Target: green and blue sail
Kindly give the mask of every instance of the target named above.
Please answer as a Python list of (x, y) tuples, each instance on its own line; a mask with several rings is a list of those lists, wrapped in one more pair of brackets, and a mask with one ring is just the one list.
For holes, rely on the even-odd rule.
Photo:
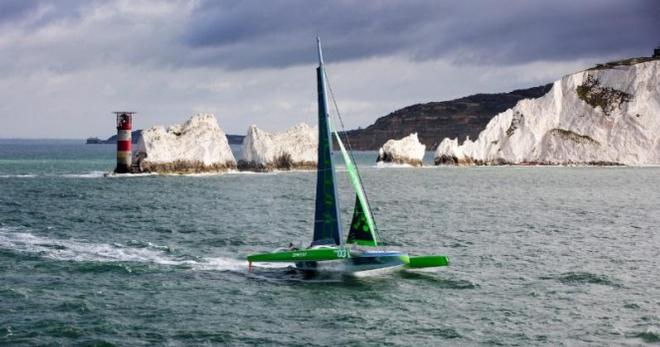
[(346, 242), (367, 246), (377, 246), (376, 229), (366, 196), (356, 167), (344, 146), (337, 132), (331, 124), (327, 107), (326, 81), (320, 40), (317, 39), (319, 62), (317, 70), (318, 114), (318, 132), (319, 130), (317, 181), (313, 245), (344, 245), (343, 232), (340, 213), (333, 158), (332, 139), (332, 133), (335, 136), (348, 172), (351, 184), (356, 192), (356, 201), (348, 236)]

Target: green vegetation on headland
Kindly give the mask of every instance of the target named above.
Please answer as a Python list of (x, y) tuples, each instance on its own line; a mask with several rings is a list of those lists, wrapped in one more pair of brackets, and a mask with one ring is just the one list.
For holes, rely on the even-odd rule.
[(612, 111), (620, 106), (622, 103), (631, 101), (633, 95), (608, 87), (602, 87), (597, 79), (590, 75), (589, 75), (584, 83), (580, 85), (576, 88), (576, 92), (579, 98), (595, 108), (600, 107), (605, 115), (609, 116)]

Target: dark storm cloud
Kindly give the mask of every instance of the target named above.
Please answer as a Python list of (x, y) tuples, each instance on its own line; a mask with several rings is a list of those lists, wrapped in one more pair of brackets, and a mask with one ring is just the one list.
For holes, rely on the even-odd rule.
[(455, 62), (478, 64), (511, 64), (542, 60), (554, 61), (596, 56), (645, 54), (660, 40), (660, 2), (653, 0), (614, 1), (608, 0), (572, 1), (468, 1), (462, 2), (414, 1), (301, 1), (204, 1), (191, 15), (189, 24), (182, 39), (193, 52), (182, 60), (187, 64), (216, 65), (232, 68), (263, 67), (279, 67), (313, 62), (314, 56), (312, 41), (316, 32), (320, 32), (329, 53), (334, 61), (358, 59), (384, 55), (403, 54), (417, 60), (447, 58)]
[(399, 56), (415, 61), (443, 59), (458, 64), (485, 65), (511, 65), (539, 61), (571, 61), (582, 58), (597, 60), (648, 54), (653, 46), (660, 44), (660, 0), (565, 0), (543, 1), (511, 0), (443, 1), (341, 1), (290, 0), (270, 1), (152, 1), (148, 2), (63, 0), (58, 1), (0, 0), (0, 34), (10, 38), (5, 54), (0, 56), (0, 70), (30, 70), (45, 66), (49, 69), (66, 71), (108, 64), (149, 65), (162, 68), (218, 67), (236, 70), (251, 68), (285, 67), (315, 62), (314, 38), (317, 32), (322, 36), (328, 61), (354, 61), (375, 57)]
[(20, 19), (32, 11), (37, 7), (38, 3), (36, 1), (24, 0), (9, 0), (5, 1), (0, 1), (0, 24), (7, 24)]
[(52, 0), (48, 1), (26, 0), (2, 0), (0, 3), (0, 26), (5, 25), (17, 25), (24, 28), (33, 30), (56, 21), (73, 20), (79, 20), (84, 14), (86, 10), (92, 7), (97, 1), (71, 0)]

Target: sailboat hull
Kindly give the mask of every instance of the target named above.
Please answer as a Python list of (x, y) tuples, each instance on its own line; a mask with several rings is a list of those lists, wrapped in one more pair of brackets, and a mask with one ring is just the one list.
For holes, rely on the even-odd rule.
[(249, 263), (267, 262), (271, 263), (284, 262), (294, 263), (296, 268), (304, 271), (355, 272), (367, 271), (388, 268), (395, 268), (403, 266), (407, 266), (410, 262), (410, 258), (407, 253), (396, 251), (368, 250), (353, 249), (341, 247), (321, 246), (317, 246), (309, 249), (297, 250), (276, 250), (276, 252), (255, 254), (248, 256)]
[(448, 258), (442, 255), (410, 256), (406, 253), (397, 251), (369, 250), (354, 249), (342, 247), (324, 246), (314, 246), (316, 247), (301, 250), (279, 249), (273, 252), (253, 254), (247, 257), (251, 268), (251, 263), (279, 263), (283, 262), (295, 264), (296, 268), (303, 271), (332, 272), (347, 272), (352, 273), (383, 269), (393, 269), (401, 267), (408, 269), (413, 269), (448, 266)]
[(369, 251), (367, 252), (352, 252), (357, 254), (353, 254), (348, 258), (332, 260), (316, 261), (296, 262), (295, 265), (297, 269), (305, 271), (332, 272), (352, 273), (399, 268), (406, 265), (410, 262), (407, 254), (393, 251)]

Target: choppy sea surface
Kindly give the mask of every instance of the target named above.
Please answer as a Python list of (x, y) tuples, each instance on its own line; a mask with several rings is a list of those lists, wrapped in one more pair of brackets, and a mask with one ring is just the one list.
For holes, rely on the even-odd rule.
[[(660, 343), (660, 168), (541, 167), (423, 168), (377, 168), (373, 151), (356, 154), (381, 234), (391, 247), (417, 254), (447, 254), (450, 258), (450, 267), (421, 271), (403, 271), (367, 277), (332, 276), (304, 277), (285, 267), (265, 267), (248, 274), (245, 255), (311, 239), (315, 177), (313, 172), (243, 173), (191, 176), (102, 177), (115, 166), (113, 145), (85, 145), (77, 141), (27, 141), (0, 140), (0, 345), (169, 345), (404, 346), (473, 345), (566, 346), (639, 345)], [(354, 197), (341, 165), (339, 174), (343, 219), (347, 224)]]

